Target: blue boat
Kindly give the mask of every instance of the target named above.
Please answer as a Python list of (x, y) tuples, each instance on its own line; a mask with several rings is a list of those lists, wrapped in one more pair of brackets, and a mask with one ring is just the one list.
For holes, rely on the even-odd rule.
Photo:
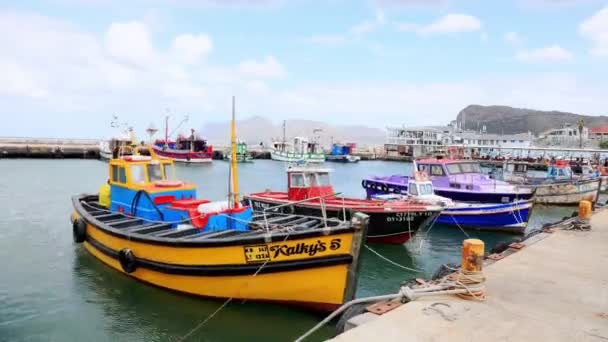
[(330, 154), (326, 156), (326, 161), (338, 162), (347, 163), (355, 163), (360, 161), (360, 157), (352, 155), (352, 151), (356, 144), (349, 143), (351, 144), (333, 144)]
[(436, 195), (433, 189), (433, 183), (429, 180), (418, 177), (410, 177), (407, 188), (406, 193), (397, 194), (393, 193), (370, 196), (373, 198), (386, 200), (401, 199), (405, 196), (412, 199), (428, 204), (437, 204), (441, 205), (445, 208), (440, 214), (435, 223), (469, 229), (495, 231), (501, 231), (513, 233), (523, 233), (526, 228), (533, 209), (534, 203), (534, 199), (521, 200), (505, 203), (475, 203), (455, 202), (448, 198)]

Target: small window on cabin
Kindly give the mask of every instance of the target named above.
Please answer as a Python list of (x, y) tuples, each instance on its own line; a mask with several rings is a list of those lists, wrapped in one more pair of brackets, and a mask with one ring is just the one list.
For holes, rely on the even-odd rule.
[(121, 183), (126, 183), (127, 181), (126, 176), (126, 172), (124, 167), (119, 167), (118, 170), (118, 182)]
[(317, 179), (315, 174), (311, 174), (309, 173), (305, 175), (306, 179), (306, 184), (307, 182), (308, 186), (312, 186), (314, 187), (319, 186)]
[(507, 171), (510, 172), (515, 172), (513, 171), (517, 168), (516, 166), (512, 164), (508, 164), (507, 167)]
[(446, 166), (449, 173), (452, 174), (457, 174), (461, 173), (460, 166), (457, 164), (447, 164)]
[(115, 165), (114, 165), (110, 168), (112, 168), (112, 179), (111, 177), (112, 182), (118, 182), (119, 176), (119, 167)]
[(291, 187), (304, 187), (305, 185), (304, 178), (303, 174), (299, 173), (294, 173), (296, 174), (291, 174), (291, 179), (290, 181)]
[(146, 182), (145, 169), (144, 170), (145, 165), (131, 165), (131, 178), (132, 183), (144, 183)]
[(174, 179), (173, 168), (172, 170), (171, 164), (163, 164), (165, 179), (170, 180)]
[(147, 167), (148, 175), (150, 182), (153, 182), (162, 180), (162, 174), (160, 164), (148, 164)]
[(428, 174), (428, 165), (424, 164), (418, 164), (418, 171), (427, 172)]
[(330, 182), (329, 173), (318, 173), (317, 176), (317, 178), (319, 186), (330, 186)]
[(444, 176), (444, 172), (442, 166), (440, 165), (431, 165), (431, 172), (430, 172), (432, 176)]
[(409, 187), (409, 191), (411, 195), (416, 196), (418, 195), (418, 189), (416, 184), (412, 183)]

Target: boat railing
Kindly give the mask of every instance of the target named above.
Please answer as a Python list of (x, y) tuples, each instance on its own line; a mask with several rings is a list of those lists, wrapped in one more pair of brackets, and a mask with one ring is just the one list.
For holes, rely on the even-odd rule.
[(297, 204), (318, 200), (320, 201), (323, 222), (326, 229), (327, 227), (327, 215), (326, 208), (325, 199), (329, 197), (334, 197), (342, 193), (334, 193), (326, 195), (308, 198), (303, 200), (295, 201), (263, 209), (262, 213), (264, 219), (265, 227), (267, 231), (270, 229), (267, 219), (267, 211), (275, 211), (280, 208), (287, 207)]

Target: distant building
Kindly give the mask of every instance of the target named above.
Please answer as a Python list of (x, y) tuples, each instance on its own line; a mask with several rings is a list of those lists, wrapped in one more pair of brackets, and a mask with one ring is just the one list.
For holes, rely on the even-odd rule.
[(594, 127), (590, 129), (590, 131), (589, 138), (593, 140), (604, 141), (608, 141), (608, 126), (601, 126), (599, 127)]
[(589, 137), (589, 131), (587, 127), (583, 127), (582, 131), (579, 135), (579, 130), (577, 126), (566, 123), (559, 128), (548, 130), (540, 134), (538, 139), (536, 141), (537, 144), (543, 146), (566, 147), (578, 147), (582, 141), (584, 147)]

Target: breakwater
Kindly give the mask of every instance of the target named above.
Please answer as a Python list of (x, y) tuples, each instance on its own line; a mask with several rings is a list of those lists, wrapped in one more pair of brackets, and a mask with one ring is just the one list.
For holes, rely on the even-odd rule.
[(47, 138), (9, 137), (5, 138), (0, 138), (0, 158), (82, 158), (86, 159), (99, 157), (99, 140), (89, 139), (69, 139)]

